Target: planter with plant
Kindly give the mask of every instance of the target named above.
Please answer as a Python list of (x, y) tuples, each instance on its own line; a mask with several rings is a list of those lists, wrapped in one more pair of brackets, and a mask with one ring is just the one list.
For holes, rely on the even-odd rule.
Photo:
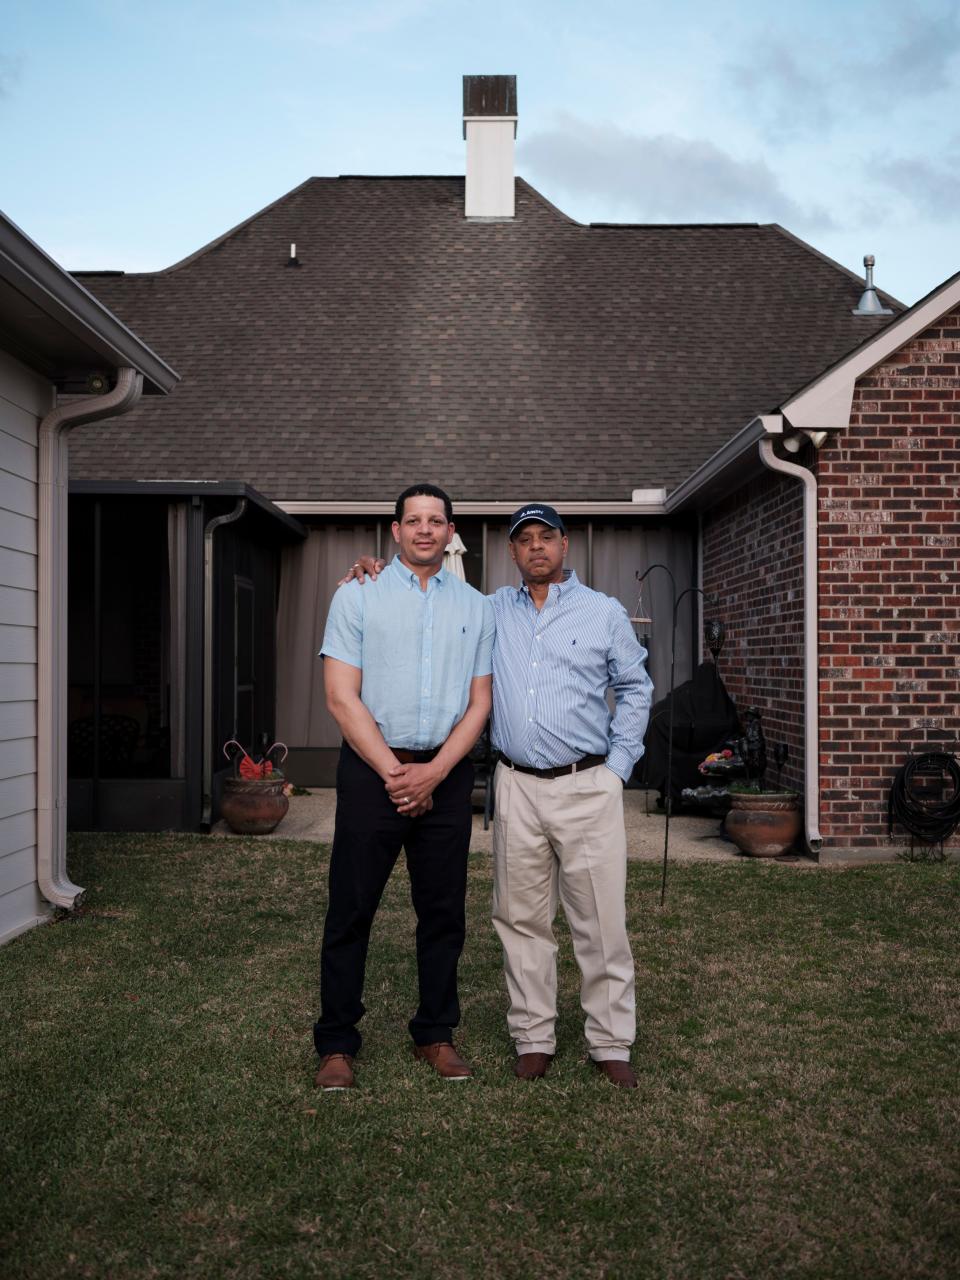
[(738, 754), (743, 762), (746, 777), (729, 784), (730, 807), (724, 822), (726, 833), (743, 853), (757, 857), (775, 857), (790, 852), (801, 833), (800, 797), (797, 792), (783, 788), (780, 783), (782, 769), (789, 755), (786, 743), (775, 743), (774, 758), (777, 770), (777, 786), (769, 789), (765, 784), (766, 766), (766, 751), (759, 714), (752, 707), (745, 717), (747, 733), (738, 745)]
[[(288, 796), (293, 790), (279, 766), (286, 759), (287, 749), (283, 743), (275, 743), (262, 757), (255, 759), (235, 740), (230, 740), (222, 749), (234, 768), (233, 776), (224, 779), (220, 813), (235, 834), (267, 834), (273, 831), (289, 810)], [(271, 756), (278, 751), (282, 751), (278, 764), (274, 764)]]

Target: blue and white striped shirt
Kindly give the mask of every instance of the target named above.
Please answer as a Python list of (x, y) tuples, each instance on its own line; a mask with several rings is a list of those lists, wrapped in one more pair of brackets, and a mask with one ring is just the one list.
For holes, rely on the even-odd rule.
[[(646, 650), (638, 643), (623, 607), (617, 600), (582, 585), (573, 571), (567, 571), (562, 582), (550, 585), (548, 598), (539, 612), (525, 587), (502, 587), (492, 597), (496, 621), (496, 640), (493, 656), (493, 745), (513, 762), (539, 768), (559, 767), (590, 755), (604, 755), (608, 766), (626, 782), (641, 754), (654, 689), (645, 669)], [(607, 690), (612, 688), (617, 706), (612, 718), (606, 699)]]

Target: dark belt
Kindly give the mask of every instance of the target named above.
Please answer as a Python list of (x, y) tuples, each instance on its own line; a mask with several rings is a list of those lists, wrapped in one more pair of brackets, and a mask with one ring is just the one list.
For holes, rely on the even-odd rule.
[(550, 768), (537, 768), (514, 763), (500, 752), (500, 761), (508, 768), (544, 779), (553, 779), (569, 775), (573, 773), (595, 767), (605, 763), (607, 757), (599, 755), (587, 755), (580, 760), (567, 765)]
[(433, 760), (439, 752), (439, 747), (423, 751), (416, 751), (408, 749), (394, 748), (389, 748), (400, 763), (404, 764), (417, 763), (425, 763)]

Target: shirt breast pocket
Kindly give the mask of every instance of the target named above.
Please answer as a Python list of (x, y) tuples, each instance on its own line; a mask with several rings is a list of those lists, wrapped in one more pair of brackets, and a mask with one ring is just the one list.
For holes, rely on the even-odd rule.
[(418, 660), (416, 636), (405, 633), (405, 629), (389, 619), (381, 618), (372, 625), (368, 624), (365, 634), (364, 653), (365, 665), (376, 664), (398, 673), (414, 669)]

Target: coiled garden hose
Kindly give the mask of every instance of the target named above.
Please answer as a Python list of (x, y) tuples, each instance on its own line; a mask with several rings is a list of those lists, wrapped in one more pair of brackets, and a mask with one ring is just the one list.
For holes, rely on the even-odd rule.
[[(888, 799), (888, 834), (892, 834), (895, 821), (919, 841), (931, 844), (942, 843), (951, 837), (960, 824), (960, 764), (953, 755), (943, 752), (929, 752), (910, 757), (898, 771), (891, 786)], [(915, 787), (917, 779), (948, 776), (953, 785), (953, 792), (949, 799), (942, 801), (919, 799)]]

